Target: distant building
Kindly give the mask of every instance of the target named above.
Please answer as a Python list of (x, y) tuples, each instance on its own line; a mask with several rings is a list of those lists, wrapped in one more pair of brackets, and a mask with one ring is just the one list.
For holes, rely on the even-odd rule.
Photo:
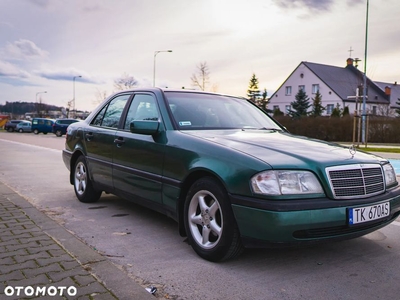
[[(322, 97), (322, 104), (326, 109), (322, 115), (330, 116), (338, 103), (342, 110), (347, 105), (351, 114), (358, 110), (359, 114), (362, 112), (363, 92), (363, 79), (364, 73), (359, 70), (354, 64), (354, 59), (348, 57), (346, 67), (339, 67), (308, 62), (301, 62), (298, 67), (294, 70), (274, 94), (272, 94), (268, 103), (268, 109), (273, 111), (278, 109), (285, 114), (291, 109), (291, 102), (295, 101), (295, 96), (300, 89), (304, 89), (309, 98), (311, 105), (316, 93), (318, 90)], [(394, 109), (399, 106), (396, 103), (400, 97), (400, 86), (396, 83), (375, 82), (367, 78), (366, 112), (369, 114), (395, 116)]]

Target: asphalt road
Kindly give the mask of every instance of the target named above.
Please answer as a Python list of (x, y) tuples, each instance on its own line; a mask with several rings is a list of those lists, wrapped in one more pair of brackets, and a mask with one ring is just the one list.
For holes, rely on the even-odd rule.
[(50, 216), (86, 243), (108, 258), (131, 276), (136, 282), (145, 286), (152, 285), (158, 287), (158, 296), (168, 299), (309, 299), (397, 299), (399, 294), (400, 269), (398, 263), (400, 256), (400, 222), (396, 221), (387, 227), (361, 238), (309, 247), (272, 250), (248, 250), (237, 259), (222, 263), (211, 263), (199, 258), (183, 238), (179, 236), (176, 222), (164, 216), (111, 195), (103, 195), (99, 202), (92, 204), (83, 204), (76, 200), (72, 187), (68, 181), (68, 172), (62, 161), (61, 154), (65, 138), (58, 138), (53, 134), (41, 135), (0, 132), (0, 180), (26, 198), (36, 207)]

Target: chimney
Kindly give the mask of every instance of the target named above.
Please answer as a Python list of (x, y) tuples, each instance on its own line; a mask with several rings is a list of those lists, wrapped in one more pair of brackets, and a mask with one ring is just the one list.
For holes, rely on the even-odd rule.
[(390, 96), (391, 94), (391, 88), (389, 86), (385, 86), (385, 94), (386, 96)]
[(347, 66), (351, 66), (349, 65), (353, 66), (354, 59), (350, 58), (348, 58), (347, 61)]

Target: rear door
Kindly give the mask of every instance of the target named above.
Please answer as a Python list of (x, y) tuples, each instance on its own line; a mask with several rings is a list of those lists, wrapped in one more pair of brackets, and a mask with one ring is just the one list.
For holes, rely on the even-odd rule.
[(87, 153), (87, 158), (89, 173), (96, 184), (113, 188), (112, 171), (112, 161), (113, 151), (115, 147), (114, 141), (116, 132), (119, 125), (121, 116), (125, 106), (132, 93), (124, 93), (116, 96), (108, 102), (106, 103), (83, 133), (85, 142), (85, 146)]

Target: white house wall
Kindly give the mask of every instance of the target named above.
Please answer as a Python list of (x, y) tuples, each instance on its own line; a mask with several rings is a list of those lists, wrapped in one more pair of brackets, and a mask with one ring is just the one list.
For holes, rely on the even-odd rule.
[[(282, 85), (274, 94), (271, 98), (268, 104), (269, 109), (273, 110), (275, 106), (279, 106), (280, 111), (286, 114), (286, 106), (291, 104), (291, 102), (295, 101), (295, 97), (299, 89), (299, 86), (303, 85), (305, 87), (305, 91), (309, 99), (311, 105), (315, 96), (312, 92), (312, 85), (317, 84), (319, 85), (319, 91), (322, 97), (322, 106), (327, 107), (329, 104), (336, 108), (337, 102), (343, 110), (343, 101), (321, 80), (307, 67), (303, 63), (302, 62)], [(292, 87), (292, 91), (291, 95), (285, 95), (287, 85)], [(349, 102), (349, 108), (351, 113), (355, 108), (353, 103), (351, 108)], [(323, 114), (328, 116), (326, 109)], [(313, 107), (310, 107), (310, 112)]]

